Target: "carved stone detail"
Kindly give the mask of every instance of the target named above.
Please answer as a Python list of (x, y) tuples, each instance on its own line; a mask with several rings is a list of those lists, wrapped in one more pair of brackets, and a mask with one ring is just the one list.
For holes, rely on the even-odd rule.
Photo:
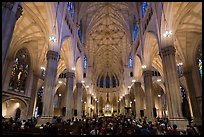
[(58, 52), (50, 50), (47, 52), (47, 60), (51, 59), (56, 60), (58, 60), (59, 59)]
[(9, 9), (10, 10), (13, 8), (14, 4), (14, 2), (2, 2), (2, 6)]
[(165, 47), (161, 49), (160, 54), (161, 58), (168, 55), (172, 55), (171, 54), (175, 56), (176, 48), (175, 50), (174, 46), (167, 46), (169, 47)]
[(22, 15), (23, 9), (21, 5), (18, 5), (16, 15), (16, 20), (18, 20)]

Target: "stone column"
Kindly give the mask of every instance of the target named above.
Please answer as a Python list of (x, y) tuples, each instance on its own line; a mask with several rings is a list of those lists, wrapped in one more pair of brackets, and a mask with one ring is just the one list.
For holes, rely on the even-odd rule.
[(123, 108), (123, 99), (121, 97), (120, 104), (120, 113), (121, 115), (123, 111), (122, 106)]
[(14, 29), (16, 22), (18, 19), (22, 14), (22, 7), (20, 2), (2, 2), (2, 35), (2, 64), (4, 64), (4, 61), (6, 57), (8, 51), (12, 38)]
[(2, 78), (2, 83), (3, 87), (2, 85), (2, 91), (7, 91), (9, 87), (10, 77), (11, 79), (11, 74), (14, 62), (15, 61), (11, 59), (7, 59), (4, 66), (3, 65)]
[(178, 128), (186, 128), (187, 122), (184, 118), (182, 114), (181, 107), (181, 94), (179, 80), (177, 72), (177, 68), (176, 64), (175, 55), (176, 50), (173, 46), (169, 46), (161, 49), (160, 54), (162, 59), (162, 63), (164, 72), (164, 77), (166, 92), (166, 97), (168, 113), (169, 121), (171, 125), (173, 124), (177, 124)]
[[(125, 107), (130, 107), (130, 94), (126, 94), (125, 97)], [(130, 109), (126, 109), (125, 112), (129, 117), (130, 115)]]
[(51, 122), (53, 116), (54, 106), (54, 94), (55, 90), (56, 78), (58, 63), (58, 52), (49, 50), (47, 53), (47, 66), (46, 70), (45, 83), (42, 100), (43, 104), (43, 108), (42, 115), (38, 121), (38, 124), (36, 125), (41, 125), (42, 123)]
[(150, 121), (154, 120), (153, 110), (154, 104), (153, 95), (152, 90), (153, 92), (152, 77), (152, 71), (150, 70), (144, 70), (143, 73), (144, 79), (145, 95), (146, 105), (146, 109), (145, 113), (146, 112), (145, 116), (147, 116), (147, 119), (152, 120)]
[(198, 103), (196, 98), (196, 94), (194, 93), (196, 93), (194, 85), (195, 85), (193, 80), (192, 69), (188, 68), (190, 69), (184, 70), (184, 76), (185, 76), (189, 91), (187, 94), (190, 98), (191, 106), (192, 104), (193, 119), (194, 123), (199, 124), (197, 125), (202, 125), (202, 118), (200, 112)]
[(142, 109), (141, 102), (141, 97), (139, 96), (140, 94), (141, 86), (141, 82), (135, 82), (134, 87), (135, 85), (135, 96), (136, 102), (135, 100), (136, 114), (136, 119), (139, 119), (140, 117), (140, 110)]
[(35, 109), (34, 104), (35, 106), (34, 102), (35, 104), (35, 99), (36, 99), (38, 95), (36, 94), (37, 90), (37, 86), (39, 78), (39, 76), (34, 73), (33, 74), (32, 86), (31, 90), (30, 101), (28, 110), (28, 114), (27, 118), (30, 118), (34, 116)]
[(91, 115), (91, 94), (87, 94), (87, 104), (86, 102), (87, 106), (87, 114), (89, 118)]
[(66, 97), (65, 103), (66, 101), (65, 105), (66, 103), (66, 112), (65, 116), (67, 120), (68, 119), (70, 118), (70, 120), (73, 116), (72, 111), (73, 108), (72, 107), (74, 102), (73, 101), (73, 89), (75, 74), (74, 72), (67, 72), (66, 79), (66, 90), (65, 97), (66, 95), (65, 99)]
[(77, 117), (79, 120), (82, 116), (82, 100), (81, 102), (82, 98), (82, 83), (76, 83), (77, 93), (78, 93), (77, 96)]

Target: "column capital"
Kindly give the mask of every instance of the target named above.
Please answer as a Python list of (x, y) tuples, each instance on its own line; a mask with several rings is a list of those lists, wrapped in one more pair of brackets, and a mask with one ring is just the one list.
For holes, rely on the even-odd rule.
[(76, 87), (78, 88), (82, 88), (82, 83), (76, 83)]
[(135, 87), (141, 87), (141, 82), (136, 82), (134, 83)]
[(47, 60), (51, 59), (56, 60), (58, 60), (58, 52), (50, 50), (47, 52)]
[(159, 53), (161, 57), (161, 58), (168, 55), (172, 55), (171, 54), (175, 56), (175, 54), (176, 50), (174, 46), (169, 46), (162, 48)]
[(23, 9), (21, 5), (18, 5), (16, 15), (16, 20), (18, 20), (22, 15)]
[(75, 73), (73, 72), (67, 72), (67, 73), (66, 77), (69, 78), (74, 78), (75, 77)]
[(152, 71), (150, 70), (144, 70), (143, 73), (144, 78), (146, 76), (152, 76)]
[(2, 2), (2, 6), (9, 9), (10, 10), (13, 8), (14, 4), (14, 2)]

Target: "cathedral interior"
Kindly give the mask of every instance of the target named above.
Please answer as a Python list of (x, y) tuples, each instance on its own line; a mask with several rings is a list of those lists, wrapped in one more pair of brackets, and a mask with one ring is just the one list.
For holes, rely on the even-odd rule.
[(92, 116), (103, 117), (122, 115), (133, 117), (137, 120), (142, 117), (147, 117), (148, 120), (153, 120), (157, 117), (168, 117), (170, 124), (177, 124), (179, 128), (186, 127), (189, 118), (198, 125), (202, 125), (202, 2), (2, 2), (2, 117), (7, 118), (11, 117), (26, 120), (32, 117), (38, 118), (38, 125), (43, 123), (50, 122), (53, 116), (59, 116), (64, 119), (73, 118), (94, 117)]

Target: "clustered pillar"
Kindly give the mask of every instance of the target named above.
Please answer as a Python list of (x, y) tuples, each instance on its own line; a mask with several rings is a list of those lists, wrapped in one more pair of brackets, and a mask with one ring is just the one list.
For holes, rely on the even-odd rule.
[(167, 103), (168, 115), (170, 124), (177, 124), (178, 127), (182, 127), (185, 128), (187, 124), (187, 122), (183, 117), (181, 109), (181, 94), (179, 80), (177, 72), (177, 68), (176, 64), (175, 55), (176, 50), (173, 46), (169, 46), (167, 47), (163, 47), (165, 48), (161, 49), (160, 53), (162, 60), (163, 67), (164, 73), (164, 78), (166, 90)]
[(88, 110), (87, 108), (87, 113), (88, 117), (91, 117), (91, 94), (88, 94), (87, 97), (87, 104), (86, 102), (87, 106)]
[(20, 2), (2, 2), (2, 21), (3, 19), (2, 26), (2, 57), (2, 64), (4, 64), (4, 61), (10, 45), (16, 22), (22, 14), (22, 5), (21, 7)]
[(77, 93), (78, 93), (77, 96), (77, 118), (80, 119), (82, 115), (82, 83), (76, 83)]
[(152, 71), (150, 70), (144, 70), (143, 72), (144, 80), (145, 94), (146, 106), (145, 115), (146, 115), (148, 119), (152, 121), (154, 118), (153, 111), (154, 103), (152, 89), (153, 91), (152, 80)]
[(141, 97), (139, 96), (141, 88), (141, 82), (135, 82), (134, 86), (135, 84), (135, 100), (137, 100), (133, 103), (135, 103), (136, 111), (136, 119), (139, 119), (140, 117), (140, 111), (142, 107), (141, 105), (142, 105), (141, 101)]
[(56, 78), (58, 63), (58, 52), (49, 50), (47, 53), (47, 66), (45, 79), (45, 83), (43, 95), (42, 100), (43, 104), (43, 108), (42, 115), (39, 120), (38, 123), (39, 124), (45, 123), (47, 122), (51, 122), (53, 115), (54, 105), (53, 107), (54, 101), (54, 96), (55, 90)]
[(194, 123), (196, 123), (200, 125), (202, 124), (202, 119), (201, 114), (199, 109), (199, 105), (196, 98), (196, 92), (195, 85), (193, 80), (193, 76), (192, 69), (184, 71), (184, 75), (186, 78), (187, 83), (189, 91), (187, 94), (190, 98), (191, 103), (192, 107), (193, 117)]
[(65, 116), (67, 119), (71, 119), (73, 115), (72, 111), (73, 107), (73, 88), (75, 75), (74, 72), (67, 72), (66, 83), (66, 95), (65, 93), (66, 99), (66, 112)]

